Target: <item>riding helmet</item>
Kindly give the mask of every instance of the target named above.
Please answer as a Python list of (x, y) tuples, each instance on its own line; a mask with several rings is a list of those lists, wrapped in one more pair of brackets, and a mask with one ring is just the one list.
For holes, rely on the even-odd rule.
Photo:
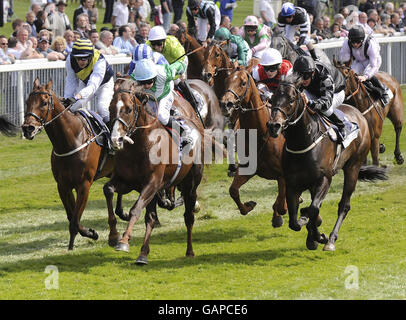
[(220, 41), (229, 40), (231, 38), (231, 34), (229, 30), (227, 28), (223, 27), (221, 27), (215, 32), (214, 37), (215, 39)]
[(74, 43), (72, 47), (72, 53), (71, 51), (72, 56), (77, 57), (89, 57), (93, 56), (94, 52), (94, 48), (92, 42), (88, 39), (79, 39), (74, 42)]
[(166, 39), (167, 35), (163, 27), (161, 26), (154, 26), (150, 31), (148, 37), (148, 39), (149, 41), (162, 40)]
[(243, 24), (245, 26), (258, 26), (259, 24), (258, 18), (255, 16), (247, 16), (244, 21)]
[(133, 55), (133, 59), (134, 61), (138, 61), (142, 59), (151, 59), (153, 55), (153, 53), (151, 47), (145, 44), (140, 44), (136, 46)]
[(201, 1), (202, 0), (189, 0), (188, 3), (188, 7), (192, 9), (195, 8), (200, 7)]
[(281, 14), (280, 12), (281, 16), (286, 17), (288, 17), (294, 15), (296, 11), (296, 8), (293, 3), (287, 2), (282, 5)]
[(143, 81), (155, 78), (157, 75), (157, 68), (155, 63), (150, 59), (144, 59), (137, 61), (135, 64), (133, 73), (132, 73), (131, 77), (138, 81)]
[(298, 74), (310, 73), (314, 72), (315, 68), (316, 68), (314, 60), (309, 56), (300, 56), (296, 58), (296, 59), (293, 66), (293, 72), (300, 73)]
[(262, 55), (260, 62), (261, 65), (266, 66), (270, 66), (280, 64), (282, 63), (282, 57), (281, 53), (277, 50), (273, 48), (268, 48), (266, 49), (265, 49)]
[(360, 41), (364, 40), (365, 36), (365, 32), (364, 28), (360, 25), (355, 25), (349, 30), (348, 37), (351, 42), (354, 41)]

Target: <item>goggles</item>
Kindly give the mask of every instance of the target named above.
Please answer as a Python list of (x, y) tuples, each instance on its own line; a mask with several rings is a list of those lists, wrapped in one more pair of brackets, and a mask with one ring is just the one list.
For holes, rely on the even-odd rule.
[(90, 56), (86, 56), (82, 57), (75, 57), (76, 61), (88, 61), (90, 58)]
[(255, 31), (257, 30), (257, 26), (245, 26), (245, 28), (246, 32), (250, 32)]
[(150, 40), (151, 46), (162, 46), (165, 42), (165, 40), (152, 40), (151, 42)]
[(142, 80), (143, 81), (138, 81), (139, 85), (147, 85), (152, 84), (155, 80), (153, 77), (152, 79)]
[(264, 71), (269, 72), (273, 72), (278, 70), (279, 66), (279, 64), (275, 64), (277, 65), (273, 65), (263, 66)]
[(313, 74), (313, 72), (303, 72), (305, 73), (301, 73), (301, 78), (302, 76), (303, 80), (307, 80), (311, 78), (312, 78)]
[(355, 40), (350, 40), (351, 44), (362, 44), (363, 42), (363, 40), (361, 39), (353, 39)]

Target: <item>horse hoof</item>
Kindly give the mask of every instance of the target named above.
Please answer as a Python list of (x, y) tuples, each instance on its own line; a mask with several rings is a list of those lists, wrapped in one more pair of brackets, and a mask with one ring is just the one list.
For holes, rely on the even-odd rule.
[(155, 220), (154, 228), (160, 228), (162, 226), (159, 220), (157, 220), (156, 222)]
[(396, 155), (396, 161), (398, 165), (402, 165), (404, 162), (404, 157), (403, 159), (402, 155), (398, 155), (397, 157)]
[(272, 225), (274, 228), (278, 228), (282, 226), (284, 222), (282, 217), (281, 216), (277, 216), (272, 218)]
[(301, 216), (298, 221), (298, 225), (301, 227), (303, 227), (303, 226), (307, 225), (308, 221), (308, 218), (304, 216)]
[(90, 238), (94, 240), (98, 240), (99, 237), (97, 232), (93, 229), (89, 229), (89, 231), (90, 235), (91, 233)]
[(386, 147), (385, 144), (380, 144), (379, 149), (379, 153), (384, 153), (386, 151)]
[(289, 223), (289, 228), (292, 230), (297, 232), (301, 230), (301, 226), (299, 224), (295, 223)]
[(115, 250), (118, 251), (123, 251), (128, 253), (130, 251), (129, 246), (129, 244), (120, 242), (115, 246)]
[(319, 214), (316, 220), (316, 226), (319, 227), (320, 227), (322, 223), (322, 219), (320, 215)]
[(121, 236), (120, 238), (115, 238), (115, 239), (113, 238), (108, 240), (108, 245), (111, 247), (116, 247), (119, 243), (120, 239), (121, 241)]
[(328, 243), (328, 239), (324, 233), (320, 235), (320, 239), (317, 241), (322, 244), (326, 244)]
[(334, 244), (332, 243), (327, 243), (326, 245), (325, 243), (325, 247), (324, 245), (323, 251), (335, 251), (336, 249)]
[(198, 213), (200, 211), (201, 207), (200, 208), (200, 204), (196, 199), (195, 205), (193, 211), (194, 213)]
[(312, 250), (316, 250), (318, 247), (318, 242), (313, 240), (311, 236), (310, 238), (309, 234), (306, 240), (306, 245), (307, 249)]
[(227, 174), (229, 178), (230, 177), (234, 177), (235, 175), (235, 171), (228, 170)]
[(140, 255), (137, 259), (136, 262), (136, 264), (140, 266), (147, 265), (148, 263), (147, 257), (145, 256)]

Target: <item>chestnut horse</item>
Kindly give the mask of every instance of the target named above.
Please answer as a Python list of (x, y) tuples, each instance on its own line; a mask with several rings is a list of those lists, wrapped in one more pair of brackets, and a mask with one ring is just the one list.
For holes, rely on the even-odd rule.
[[(298, 89), (302, 82), (302, 78), (293, 73), (280, 83), (278, 88), (272, 98), (271, 120), (269, 124), (270, 133), (274, 137), (285, 136), (286, 142), (282, 157), (282, 164), (286, 185), (286, 197), (289, 215), (289, 227), (295, 231), (299, 231), (303, 225), (307, 224), (308, 234), (306, 244), (308, 249), (315, 250), (320, 242), (326, 245), (323, 250), (334, 251), (339, 229), (350, 208), (350, 198), (355, 189), (357, 180), (382, 180), (387, 179), (384, 168), (374, 166), (362, 167), (369, 151), (371, 141), (367, 122), (363, 115), (354, 107), (344, 104), (338, 107), (347, 117), (350, 121), (358, 124), (359, 130), (357, 137), (342, 151), (337, 153), (337, 148), (341, 149), (341, 145), (329, 138), (330, 129), (325, 129), (324, 125), (320, 123), (320, 117), (308, 108), (305, 104)], [(344, 170), (344, 185), (341, 199), (338, 208), (338, 218), (333, 230), (328, 238), (319, 232), (318, 227), (322, 223), (319, 214), (322, 202), (327, 194), (333, 177), (340, 168)], [(298, 200), (304, 190), (309, 190), (311, 195), (311, 203), (309, 207), (301, 209), (301, 218), (297, 221)]]
[(380, 150), (384, 151), (384, 145), (380, 145), (379, 140), (382, 133), (384, 119), (387, 117), (391, 120), (396, 134), (396, 142), (394, 154), (397, 164), (403, 164), (404, 160), (401, 153), (399, 145), (403, 122), (403, 114), (404, 110), (402, 94), (400, 86), (397, 80), (390, 75), (384, 72), (378, 72), (376, 76), (378, 80), (385, 84), (393, 93), (393, 97), (389, 103), (383, 108), (381, 102), (373, 98), (367, 91), (363, 83), (358, 82), (356, 73), (349, 67), (345, 64), (339, 63), (334, 59), (335, 66), (342, 72), (346, 79), (346, 100), (351, 105), (355, 106), (367, 119), (371, 136), (371, 154), (373, 165), (379, 165), (379, 159), (378, 157)]
[(202, 79), (202, 67), (204, 59), (203, 52), (203, 48), (196, 39), (192, 36), (183, 28), (179, 28), (175, 35), (184, 48), (189, 61), (188, 60), (187, 77), (189, 79)]
[[(240, 129), (245, 130), (245, 138), (243, 150), (237, 150), (238, 154), (242, 154), (246, 157), (248, 156), (249, 165), (257, 164), (255, 169), (252, 173), (244, 172), (247, 165), (239, 163), (232, 183), (229, 189), (230, 195), (238, 206), (241, 214), (245, 215), (255, 207), (256, 203), (252, 201), (244, 203), (240, 202), (239, 188), (254, 176), (256, 175), (269, 180), (277, 180), (278, 184), (278, 195), (273, 207), (273, 213), (272, 226), (277, 227), (282, 226), (283, 222), (281, 215), (285, 214), (287, 209), (285, 197), (285, 181), (282, 172), (281, 156), (283, 147), (285, 140), (283, 136), (273, 137), (270, 136), (267, 128), (267, 123), (270, 118), (269, 107), (261, 100), (259, 92), (251, 75), (250, 70), (243, 67), (237, 67), (226, 79), (226, 92), (222, 100), (222, 102), (227, 110), (237, 112), (240, 125)], [(256, 132), (256, 149), (250, 150), (250, 141), (249, 136), (251, 132)]]
[(12, 123), (5, 118), (4, 116), (0, 116), (0, 132), (7, 136), (15, 136), (17, 131), (17, 127)]
[[(115, 167), (111, 180), (104, 185), (104, 189), (109, 215), (113, 214), (112, 200), (114, 193), (125, 194), (135, 190), (140, 193), (138, 199), (129, 211), (129, 222), (126, 230), (115, 250), (129, 252), (129, 242), (134, 224), (139, 218), (143, 209), (146, 208), (145, 222), (146, 228), (144, 240), (140, 254), (136, 261), (137, 264), (147, 264), (147, 257), (149, 253), (149, 241), (157, 216), (156, 206), (158, 190), (172, 186), (178, 186), (184, 199), (185, 207), (184, 217), (187, 230), (187, 245), (186, 256), (194, 256), (192, 245), (192, 230), (194, 222), (194, 216), (193, 211), (197, 196), (196, 191), (202, 179), (203, 165), (197, 160), (196, 156), (202, 149), (203, 144), (199, 140), (194, 149), (188, 153), (179, 150), (179, 146), (158, 120), (145, 109), (148, 96), (137, 90), (135, 82), (128, 80), (119, 84), (115, 91), (110, 107), (110, 117), (112, 121), (112, 132), (111, 136), (113, 147), (117, 150), (115, 156)], [(195, 127), (203, 138), (203, 127), (190, 104), (181, 97), (175, 96), (174, 104), (190, 125)]]
[[(96, 143), (96, 138), (81, 115), (71, 113), (68, 108), (64, 107), (52, 89), (52, 80), (46, 85), (40, 86), (38, 78), (34, 82), (33, 90), (29, 95), (26, 102), (27, 110), (22, 128), (25, 138), (31, 140), (44, 128), (52, 144), (51, 165), (53, 175), (57, 183), (58, 192), (66, 212), (69, 224), (70, 239), (68, 249), (72, 250), (74, 246), (74, 241), (78, 232), (83, 236), (95, 240), (99, 239), (96, 230), (86, 228), (80, 224), (81, 217), (88, 201), (89, 190), (94, 181), (111, 174), (114, 166), (113, 156), (109, 155), (106, 150)], [(114, 214), (109, 214), (108, 221), (110, 228), (109, 245), (115, 245), (120, 237), (116, 229), (116, 220)], [(75, 200), (73, 189), (75, 189), (77, 195)], [(100, 165), (104, 161), (104, 165)]]

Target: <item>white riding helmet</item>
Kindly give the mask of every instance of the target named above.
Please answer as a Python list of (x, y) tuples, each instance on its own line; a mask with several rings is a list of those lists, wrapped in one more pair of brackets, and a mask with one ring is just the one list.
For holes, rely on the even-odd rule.
[(261, 65), (265, 66), (269, 66), (279, 64), (283, 63), (282, 62), (282, 56), (280, 52), (276, 49), (272, 48), (269, 48), (265, 49), (262, 55), (260, 62)]
[(148, 38), (149, 41), (162, 40), (166, 39), (167, 35), (163, 27), (161, 26), (155, 26), (150, 30)]
[(156, 77), (157, 75), (157, 68), (155, 63), (150, 59), (141, 59), (143, 60), (136, 61), (132, 75), (133, 78), (138, 81), (142, 81), (152, 79)]
[(259, 26), (259, 22), (257, 17), (255, 16), (247, 16), (244, 21), (243, 24), (245, 26)]

